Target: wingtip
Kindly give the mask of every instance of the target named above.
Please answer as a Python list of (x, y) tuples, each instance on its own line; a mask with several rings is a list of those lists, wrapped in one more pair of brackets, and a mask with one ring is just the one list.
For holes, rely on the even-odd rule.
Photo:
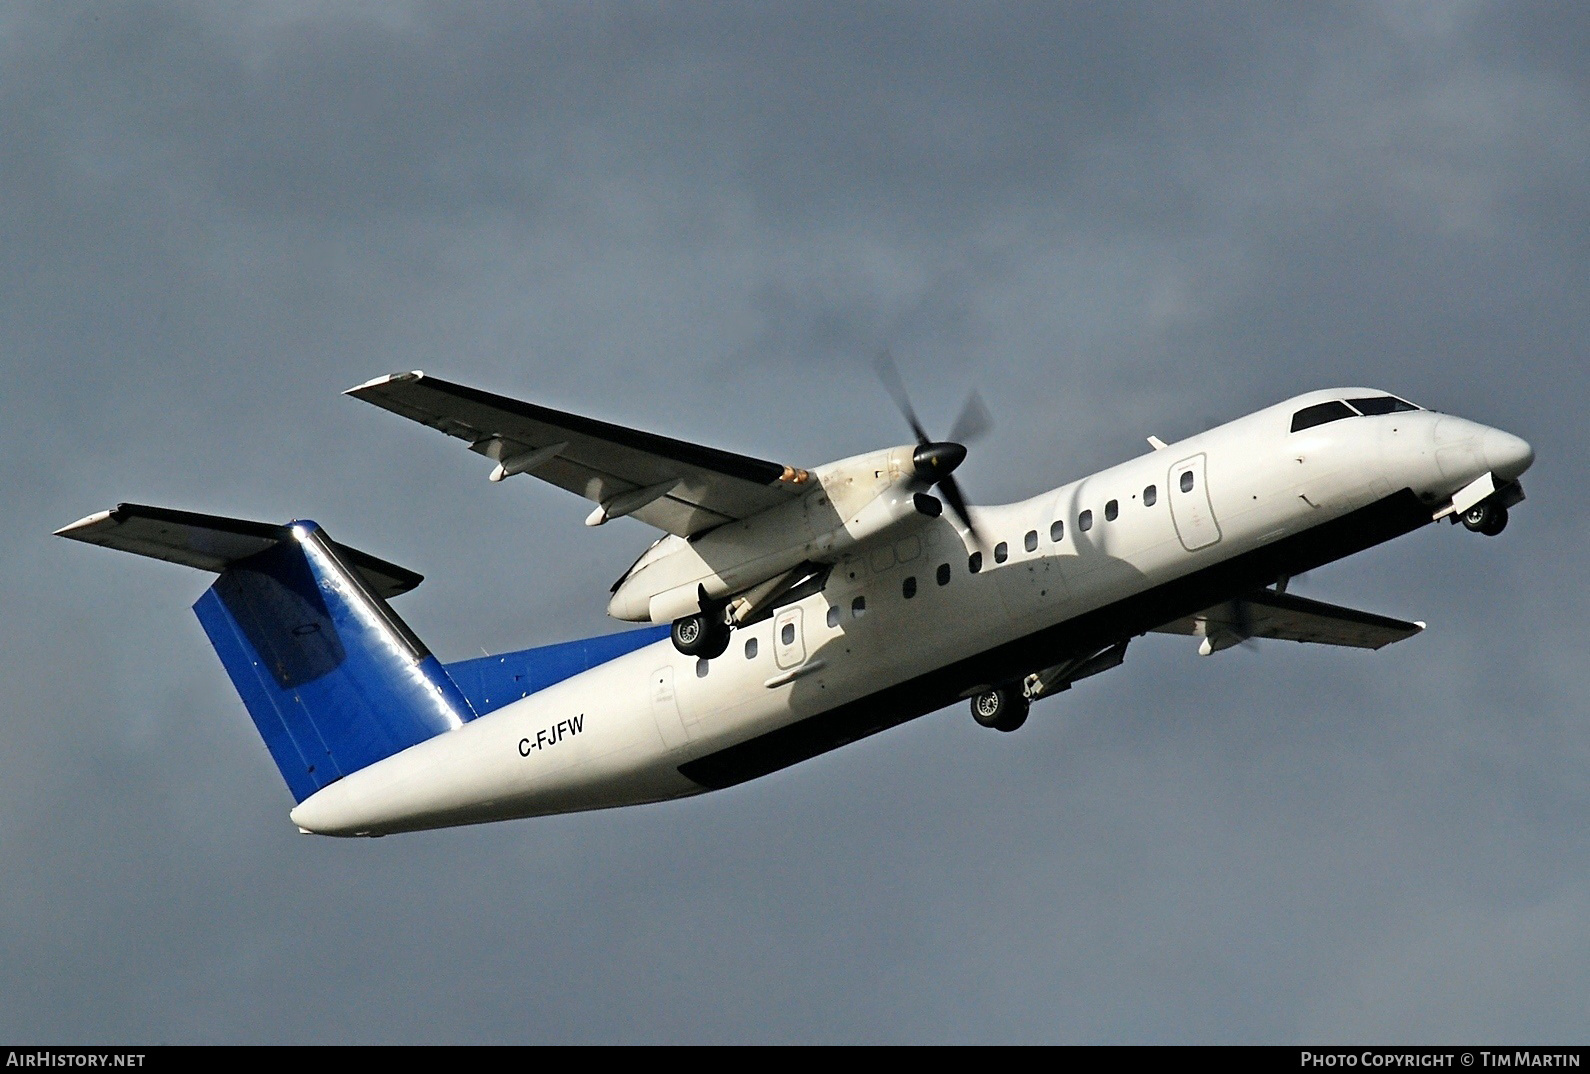
[(1415, 621), (1414, 624), (1420, 631), (1424, 631), (1427, 627), (1427, 623), (1423, 621)]
[(115, 513), (115, 509), (108, 509), (93, 513), (54, 531), (54, 535), (64, 537), (76, 539), (81, 531), (91, 529), (112, 518)]
[(392, 383), (398, 383), (417, 380), (424, 377), (423, 371), (418, 370), (403, 372), (397, 372), (377, 377), (346, 390), (343, 394), (356, 395), (363, 391), (380, 387)]

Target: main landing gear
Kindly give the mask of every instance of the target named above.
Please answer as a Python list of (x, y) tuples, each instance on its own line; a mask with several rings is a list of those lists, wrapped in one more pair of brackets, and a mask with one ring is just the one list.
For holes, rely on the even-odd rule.
[(731, 628), (718, 617), (709, 616), (703, 612), (674, 620), (671, 631), (671, 639), (676, 649), (684, 655), (707, 659), (716, 658), (726, 650), (730, 640)]
[(1484, 501), (1472, 507), (1461, 516), (1461, 521), (1467, 529), (1488, 536), (1496, 536), (1504, 530), (1508, 522), (1508, 512), (1506, 507), (1493, 501)]
[(1030, 707), (1030, 703), (1019, 686), (992, 687), (974, 696), (970, 701), (972, 715), (979, 725), (1005, 732), (1015, 731), (1025, 723)]

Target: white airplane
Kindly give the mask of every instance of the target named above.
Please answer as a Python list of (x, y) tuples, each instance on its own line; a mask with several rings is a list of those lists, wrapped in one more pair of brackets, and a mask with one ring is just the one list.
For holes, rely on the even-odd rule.
[(1521, 438), (1363, 387), (1310, 392), (1170, 445), (1149, 436), (1152, 452), (1012, 505), (968, 507), (952, 475), (985, 420), (974, 395), (949, 441), (933, 442), (914, 417), (896, 373), (888, 378), (917, 442), (802, 470), (556, 411), (413, 372), (373, 379), (347, 393), (461, 439), (492, 462), (491, 480), (529, 473), (595, 502), (588, 526), (629, 515), (665, 532), (611, 587), (610, 614), (653, 627), (442, 665), (388, 605), (422, 576), (336, 542), (313, 521), (274, 525), (123, 503), (64, 527), (59, 535), (219, 573), (194, 608), (297, 803), (290, 818), (305, 833), (364, 836), (662, 801), (737, 785), (965, 699), (979, 724), (1005, 732), (1021, 727), (1031, 702), (1121, 664), (1130, 640), (1151, 631), (1196, 636), (1205, 655), (1260, 637), (1375, 649), (1418, 633), (1425, 625), (1307, 600), (1287, 591), (1288, 578), (1445, 518), (1490, 536), (1503, 530), (1534, 452)]

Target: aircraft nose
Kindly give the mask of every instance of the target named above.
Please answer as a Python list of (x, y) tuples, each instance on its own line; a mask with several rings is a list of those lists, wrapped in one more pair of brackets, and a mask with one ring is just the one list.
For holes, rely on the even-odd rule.
[(1482, 439), (1482, 449), (1491, 471), (1501, 480), (1508, 481), (1516, 479), (1530, 467), (1534, 460), (1534, 452), (1530, 444), (1521, 438), (1497, 429), (1488, 429)]

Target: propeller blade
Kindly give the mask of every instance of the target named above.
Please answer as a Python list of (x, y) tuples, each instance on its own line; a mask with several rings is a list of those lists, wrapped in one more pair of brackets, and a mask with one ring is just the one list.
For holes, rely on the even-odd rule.
[(1239, 599), (1229, 602), (1230, 608), (1236, 633), (1244, 640), (1250, 639), (1252, 635), (1252, 616), (1246, 601)]
[(979, 439), (991, 429), (993, 424), (992, 415), (979, 393), (974, 389), (968, 396), (950, 432), (948, 440), (956, 443), (967, 444)]
[(982, 543), (981, 536), (971, 518), (964, 498), (953, 476), (947, 475), (938, 482), (937, 488), (955, 515), (966, 529), (976, 546), (980, 547)]
[(919, 449), (913, 454), (915, 476), (938, 490), (976, 545), (981, 546), (982, 538), (970, 516), (965, 499), (952, 473), (965, 459), (967, 452), (964, 442), (981, 437), (992, 425), (992, 418), (980, 395), (975, 389), (969, 394), (955, 423), (951, 438), (947, 441), (934, 441), (923, 427), (910, 401), (908, 390), (889, 349), (884, 347), (874, 360), (874, 370), (916, 436)]
[(1240, 639), (1239, 646), (1250, 652), (1260, 651), (1254, 635), (1254, 625), (1252, 613), (1248, 602), (1240, 599), (1230, 602), (1237, 633)]
[(920, 422), (912, 405), (903, 380), (889, 350), (885, 348), (879, 354), (873, 363), (875, 372), (911, 428), (919, 444), (925, 444), (931, 441)]

